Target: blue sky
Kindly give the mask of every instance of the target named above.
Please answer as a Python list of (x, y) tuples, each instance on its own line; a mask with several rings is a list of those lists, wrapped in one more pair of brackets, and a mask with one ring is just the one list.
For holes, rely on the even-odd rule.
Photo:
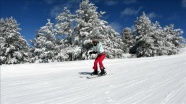
[[(107, 12), (104, 14), (102, 19), (106, 20), (117, 32), (121, 33), (122, 29), (126, 27), (134, 28), (134, 22), (136, 18), (142, 15), (143, 10), (152, 22), (158, 21), (162, 27), (163, 27), (170, 24), (174, 24), (176, 29), (177, 28), (181, 28), (184, 32), (184, 36), (186, 39), (186, 0), (91, 0), (89, 1), (93, 3), (98, 7), (98, 11), (103, 11)], [(79, 7), (79, 3), (80, 5), (81, 0), (0, 0), (0, 7), (1, 11), (0, 13), (1, 18), (11, 17), (15, 18), (20, 25), (19, 27), (22, 29), (20, 32), (28, 41), (34, 38), (35, 38), (36, 30), (39, 30), (41, 26), (43, 26), (47, 23), (47, 19), (51, 19), (51, 23), (56, 23), (55, 17), (60, 13), (62, 12), (64, 7), (68, 7), (71, 11), (73, 14)]]

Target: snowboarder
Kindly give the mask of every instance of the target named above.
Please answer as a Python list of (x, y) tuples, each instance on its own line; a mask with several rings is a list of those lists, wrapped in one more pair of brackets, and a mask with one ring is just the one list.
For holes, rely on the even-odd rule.
[[(94, 68), (94, 70), (91, 75), (100, 75), (101, 76), (106, 74), (105, 68), (102, 62), (106, 56), (106, 54), (104, 50), (101, 41), (100, 43), (98, 39), (92, 39), (93, 47), (93, 51), (88, 53), (91, 55), (92, 54), (97, 54), (97, 56), (94, 62), (93, 70)], [(98, 62), (99, 64), (99, 66), (101, 71), (99, 74), (98, 67)]]

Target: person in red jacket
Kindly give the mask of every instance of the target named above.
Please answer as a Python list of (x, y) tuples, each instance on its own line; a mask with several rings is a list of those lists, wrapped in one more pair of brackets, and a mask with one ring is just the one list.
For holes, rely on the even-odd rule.
[[(106, 56), (106, 54), (103, 47), (101, 42), (98, 41), (98, 39), (94, 39), (92, 40), (93, 46), (93, 51), (88, 53), (91, 54), (97, 54), (97, 56), (94, 62), (93, 70), (94, 68), (94, 70), (91, 75), (100, 75), (101, 76), (106, 74), (105, 68), (103, 64), (104, 63), (102, 63)], [(98, 63), (101, 71), (99, 74), (98, 67)]]

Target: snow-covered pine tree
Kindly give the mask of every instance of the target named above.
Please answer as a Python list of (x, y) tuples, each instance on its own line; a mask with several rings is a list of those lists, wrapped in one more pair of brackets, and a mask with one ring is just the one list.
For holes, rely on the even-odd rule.
[(156, 54), (156, 56), (165, 55), (170, 55), (170, 53), (176, 53), (174, 52), (176, 48), (177, 47), (173, 47), (175, 46), (169, 41), (167, 41), (168, 37), (169, 37), (163, 30), (159, 23), (159, 22), (156, 21), (155, 23), (152, 23), (152, 28), (153, 32), (152, 30), (153, 35), (152, 36), (154, 40), (154, 44), (153, 48), (154, 52), (153, 50), (154, 57)]
[(40, 62), (47, 62), (56, 60), (54, 58), (55, 55), (56, 57), (57, 53), (59, 53), (58, 47), (56, 39), (56, 29), (54, 27), (53, 23), (50, 22), (50, 19), (48, 19), (48, 23), (45, 24), (47, 25), (42, 27), (37, 31), (36, 36), (37, 37), (30, 41), (32, 42), (31, 43), (32, 47), (31, 46), (31, 51), (33, 54), (33, 58), (34, 56), (35, 60), (38, 60), (39, 58)]
[(134, 40), (134, 36), (130, 28), (126, 27), (127, 28), (124, 28), (121, 34), (122, 35), (122, 39), (124, 44), (123, 46), (123, 50), (125, 53), (129, 53), (130, 48), (132, 47), (135, 41)]
[(80, 47), (76, 44), (74, 40), (75, 40), (74, 26), (76, 23), (75, 24), (76, 15), (74, 15), (70, 12), (71, 11), (66, 8), (68, 7), (65, 7), (63, 12), (58, 16), (56, 18), (58, 22), (57, 23), (55, 26), (57, 29), (58, 35), (62, 37), (63, 37), (62, 42), (64, 44), (60, 44), (63, 45), (59, 48), (61, 48), (61, 52), (58, 55), (58, 56), (61, 61), (68, 60), (72, 61), (73, 60), (77, 60), (80, 55)]
[(105, 49), (107, 53), (107, 57), (121, 57), (121, 56), (123, 52), (121, 49), (121, 47), (122, 39), (118, 38), (118, 36), (119, 34), (112, 29), (108, 24), (106, 21), (100, 19), (105, 12), (102, 12), (98, 13), (97, 11), (97, 7), (93, 4), (88, 1), (90, 0), (82, 0), (82, 2), (81, 2), (78, 10), (76, 11), (77, 15), (77, 20), (76, 18), (77, 25), (74, 32), (75, 32), (76, 36), (75, 40), (78, 45), (82, 47), (81, 54), (82, 52), (82, 57), (84, 60), (87, 56), (88, 58), (88, 52), (91, 48), (91, 39), (94, 38), (98, 38), (104, 45)]
[(135, 21), (136, 22), (135, 27), (136, 30), (135, 31), (136, 35), (135, 40), (136, 38), (136, 42), (132, 49), (130, 50), (131, 52), (136, 54), (138, 58), (139, 57), (149, 57), (153, 56), (166, 55), (167, 53), (167, 48), (165, 48), (165, 41), (166, 43), (165, 36), (166, 36), (163, 31), (161, 26), (160, 26), (158, 22), (152, 23), (148, 17), (146, 16), (144, 12), (143, 11), (143, 15)]
[(182, 35), (183, 34), (183, 30), (181, 29), (174, 29), (174, 25), (172, 24), (170, 25), (165, 27), (164, 30), (164, 31), (166, 35), (166, 41), (169, 42), (171, 42), (169, 43), (173, 45), (166, 45), (171, 47), (173, 47), (171, 48), (175, 51), (172, 53), (171, 52), (168, 54), (173, 54), (178, 53), (179, 48), (180, 48), (184, 47), (185, 43), (185, 40)]
[(166, 36), (163, 31), (162, 27), (160, 26), (159, 22), (156, 21), (155, 23), (152, 23), (151, 29), (152, 27), (151, 31), (152, 29), (152, 37), (154, 40), (152, 50), (153, 50), (152, 53), (153, 51), (153, 56), (167, 55), (167, 48), (165, 48), (165, 43), (166, 41), (165, 36)]
[(67, 7), (64, 7), (64, 12), (63, 12), (58, 16), (56, 18), (58, 22), (57, 23), (55, 26), (57, 29), (58, 34), (62, 36), (63, 37), (65, 37), (65, 41), (68, 45), (72, 45), (73, 43), (74, 33), (73, 35), (74, 31), (74, 27), (73, 24), (76, 16), (72, 14), (71, 14), (70, 10), (67, 9)]
[(108, 40), (104, 40), (107, 41), (103, 44), (105, 44), (105, 48), (108, 55), (108, 58), (123, 58), (124, 57), (123, 54), (124, 53), (122, 49), (124, 44), (122, 40), (121, 36), (119, 36), (119, 32), (118, 34), (114, 29), (113, 30), (111, 26), (110, 29), (107, 30), (109, 30), (107, 36), (108, 36)]
[(137, 19), (135, 22), (135, 32), (137, 33), (135, 38), (136, 40), (136, 42), (131, 51), (134, 55), (134, 53), (138, 56), (136, 57), (140, 57), (144, 56), (147, 57), (154, 56), (154, 51), (153, 53), (154, 49), (153, 50), (154, 46), (154, 41), (155, 41), (153, 37), (154, 31), (152, 28), (152, 24), (150, 20), (145, 14), (143, 11), (143, 15), (142, 15), (138, 18)]
[(184, 33), (183, 32), (181, 29), (174, 29), (174, 27), (173, 25), (167, 26), (163, 29), (162, 28), (159, 24), (158, 22), (154, 23), (151, 23), (151, 22), (144, 12), (143, 15), (138, 18), (137, 17), (135, 28), (136, 28), (135, 33), (137, 33), (135, 39), (136, 37), (136, 42), (132, 49), (129, 51), (134, 54), (135, 53), (138, 57), (142, 57), (144, 56), (146, 57), (164, 55), (168, 55), (177, 54), (179, 50), (178, 47), (182, 47), (182, 44), (180, 43), (184, 43), (184, 38), (180, 35)]
[(20, 31), (19, 25), (16, 20), (12, 17), (4, 19), (2, 18), (1, 17), (0, 24), (0, 64), (12, 64), (23, 63), (29, 61), (29, 53), (28, 44), (26, 40), (25, 40), (23, 36), (22, 37), (19, 31)]

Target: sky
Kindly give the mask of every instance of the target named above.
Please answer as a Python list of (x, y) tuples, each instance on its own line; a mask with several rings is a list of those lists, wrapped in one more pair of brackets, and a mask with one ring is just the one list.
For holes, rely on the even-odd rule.
[[(167, 25), (174, 24), (175, 28), (176, 29), (181, 28), (184, 32), (183, 36), (186, 38), (186, 0), (90, 0), (91, 3), (95, 4), (96, 7), (98, 7), (98, 12), (100, 11), (104, 11), (106, 12), (101, 19), (107, 21), (109, 25), (119, 33), (121, 33), (124, 28), (129, 27), (133, 29), (134, 27), (135, 22), (136, 18), (141, 16), (143, 12), (145, 12), (152, 22), (158, 21), (163, 28)], [(21, 35), (25, 37), (28, 42), (32, 39), (35, 38), (36, 30), (38, 30), (47, 23), (47, 19), (51, 19), (51, 22), (55, 24), (57, 22), (55, 18), (61, 13), (63, 12), (63, 7), (68, 7), (71, 11), (73, 14), (78, 8), (79, 10), (79, 5), (82, 0), (0, 0), (0, 17), (2, 18), (11, 17), (11, 16), (16, 19), (18, 24), (20, 24), (19, 26)]]

